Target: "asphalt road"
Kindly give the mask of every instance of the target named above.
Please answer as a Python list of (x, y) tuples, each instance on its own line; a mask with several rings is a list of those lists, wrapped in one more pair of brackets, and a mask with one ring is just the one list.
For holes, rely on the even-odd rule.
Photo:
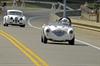
[[(68, 45), (68, 43), (67, 42), (63, 43), (53, 42), (49, 41), (48, 44), (45, 44), (41, 43), (40, 36), (41, 38), (41, 27), (43, 24), (47, 24), (47, 23), (52, 21), (52, 19), (50, 19), (50, 12), (48, 11), (38, 11), (34, 12), (28, 12), (24, 14), (27, 16), (27, 20), (26, 27), (24, 28), (17, 26), (10, 26), (6, 27), (2, 26), (2, 23), (0, 26), (0, 60), (0, 66), (40, 66), (33, 60), (36, 60), (38, 63), (39, 61), (41, 62), (40, 65), (41, 66), (100, 66), (100, 32), (93, 31), (85, 29), (75, 27), (75, 32), (76, 38), (75, 45)], [(20, 45), (21, 44), (27, 47), (27, 48), (24, 47)], [(10, 37), (13, 36), (16, 40)], [(42, 59), (41, 61), (39, 58), (39, 56)], [(12, 35), (10, 36), (6, 35), (8, 34)], [(31, 54), (32, 52), (33, 54), (33, 55)], [(4, 32), (1, 31), (3, 30)], [(30, 51), (27, 50), (29, 49)], [(16, 41), (17, 40), (19, 41)], [(17, 46), (18, 45), (20, 46)], [(23, 49), (20, 49), (21, 48)], [(35, 55), (36, 54), (38, 55)]]

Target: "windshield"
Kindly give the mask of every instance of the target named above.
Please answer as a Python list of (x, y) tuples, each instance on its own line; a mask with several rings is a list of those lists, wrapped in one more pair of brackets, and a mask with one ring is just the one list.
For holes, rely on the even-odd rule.
[(60, 21), (59, 23), (63, 25), (67, 25), (70, 26), (71, 24), (69, 21), (65, 22)]
[(62, 22), (64, 23), (60, 22), (56, 23), (58, 22), (54, 23), (49, 23), (49, 25), (57, 25), (62, 26), (62, 25), (66, 26), (70, 26), (70, 23), (68, 22)]
[(22, 13), (20, 12), (12, 11), (7, 14), (12, 15), (20, 15), (21, 17)]
[(57, 22), (63, 25), (66, 25), (71, 26), (71, 22), (70, 18), (66, 17), (68, 18), (60, 18)]

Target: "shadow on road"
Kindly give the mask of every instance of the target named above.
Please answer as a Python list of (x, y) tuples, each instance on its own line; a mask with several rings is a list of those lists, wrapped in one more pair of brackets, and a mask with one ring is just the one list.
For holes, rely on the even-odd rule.
[[(65, 42), (66, 43), (58, 42), (49, 42), (46, 44), (58, 45), (71, 45), (69, 44)], [(74, 43), (76, 44), (71, 46), (87, 46), (89, 45), (83, 44)]]
[(48, 42), (47, 44), (59, 45), (70, 45), (68, 43), (64, 43), (58, 42)]

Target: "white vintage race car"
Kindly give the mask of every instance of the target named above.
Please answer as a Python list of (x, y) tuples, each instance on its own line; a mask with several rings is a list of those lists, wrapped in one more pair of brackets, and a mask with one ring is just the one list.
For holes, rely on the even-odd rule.
[(7, 10), (7, 15), (4, 16), (3, 20), (3, 24), (4, 26), (13, 25), (18, 25), (22, 27), (25, 27), (26, 18), (25, 17), (23, 14), (23, 12), (19, 10)]
[[(70, 45), (74, 45), (75, 36), (73, 26), (72, 28), (70, 20), (66, 18), (62, 18), (60, 21), (54, 24), (53, 22), (53, 24), (43, 25), (42, 28), (41, 38), (41, 42), (46, 43), (47, 43), (48, 40), (62, 42), (64, 42), (68, 41)], [(67, 21), (66, 22), (66, 20), (67, 20)], [(64, 21), (65, 21), (65, 22), (64, 23)]]

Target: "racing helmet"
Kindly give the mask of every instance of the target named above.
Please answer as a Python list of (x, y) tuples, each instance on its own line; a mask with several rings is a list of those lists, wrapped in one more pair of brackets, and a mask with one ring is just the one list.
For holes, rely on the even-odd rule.
[(63, 18), (62, 17), (61, 22), (68, 22), (67, 18)]

